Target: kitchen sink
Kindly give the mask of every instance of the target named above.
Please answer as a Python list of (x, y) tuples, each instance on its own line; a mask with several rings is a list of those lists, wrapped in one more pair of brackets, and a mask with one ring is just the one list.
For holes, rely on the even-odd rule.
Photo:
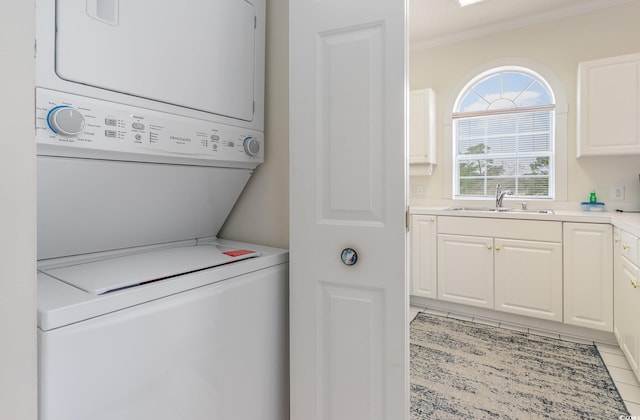
[(457, 211), (480, 212), (507, 213), (519, 213), (542, 214), (554, 214), (554, 211), (549, 209), (520, 209), (516, 208), (496, 207), (477, 207), (457, 206), (456, 206), (445, 209), (445, 210), (450, 211)]

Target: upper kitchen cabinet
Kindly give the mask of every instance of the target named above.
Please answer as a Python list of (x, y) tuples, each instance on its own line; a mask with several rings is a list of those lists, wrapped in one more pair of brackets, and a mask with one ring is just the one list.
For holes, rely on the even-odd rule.
[(578, 105), (577, 156), (595, 156), (640, 154), (640, 53), (637, 53), (583, 62), (579, 64), (578, 77)]
[(435, 113), (435, 92), (431, 89), (425, 89), (415, 90), (410, 92), (409, 133), (409, 157), (410, 171), (411, 175), (430, 175), (432, 172), (432, 165), (436, 163), (436, 136)]

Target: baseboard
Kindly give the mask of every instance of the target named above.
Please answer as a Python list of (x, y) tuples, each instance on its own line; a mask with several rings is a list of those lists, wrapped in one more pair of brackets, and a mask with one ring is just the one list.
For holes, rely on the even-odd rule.
[(472, 317), (478, 317), (497, 322), (507, 323), (528, 328), (532, 328), (543, 331), (582, 340), (608, 344), (617, 346), (618, 344), (613, 333), (595, 330), (583, 327), (575, 326), (552, 321), (544, 320), (482, 308), (437, 300), (416, 296), (410, 296), (410, 304), (417, 307), (446, 312), (450, 312), (461, 315)]

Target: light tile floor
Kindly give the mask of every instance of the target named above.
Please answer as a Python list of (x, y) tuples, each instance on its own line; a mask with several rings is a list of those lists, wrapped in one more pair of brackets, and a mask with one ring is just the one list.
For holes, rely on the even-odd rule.
[[(613, 380), (631, 415), (636, 416), (640, 416), (640, 384), (633, 373), (623, 353), (619, 347), (608, 344), (586, 342), (588, 344), (594, 344), (596, 345), (607, 368)], [(575, 337), (567, 336), (563, 336), (546, 331), (543, 331), (477, 317), (472, 317), (449, 312), (434, 310), (411, 306), (409, 319), (413, 320), (418, 313), (422, 312), (485, 324), (515, 330), (571, 341), (586, 343), (585, 341)]]

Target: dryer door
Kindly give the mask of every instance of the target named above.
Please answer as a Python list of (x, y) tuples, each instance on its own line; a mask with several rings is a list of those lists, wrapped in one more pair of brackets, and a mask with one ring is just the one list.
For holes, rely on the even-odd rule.
[(65, 80), (251, 122), (254, 114), (254, 77), (256, 58), (256, 11), (253, 4), (243, 0), (156, 0), (152, 2), (144, 0), (64, 0), (56, 3), (56, 27), (55, 63), (57, 76)]

